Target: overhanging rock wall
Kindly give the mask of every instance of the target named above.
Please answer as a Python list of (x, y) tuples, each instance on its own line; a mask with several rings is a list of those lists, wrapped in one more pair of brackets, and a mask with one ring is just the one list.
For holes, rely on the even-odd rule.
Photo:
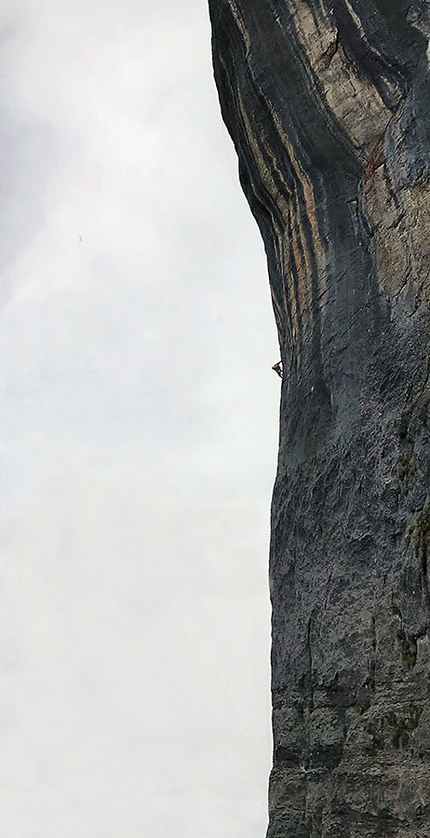
[(430, 499), (429, 494), (430, 338), (430, 95), (428, 47), (430, 4), (419, 0), (210, 0), (215, 75), (224, 119), (238, 152), (241, 183), (264, 240), (283, 365), (278, 472), (273, 494), (270, 578), (273, 618), (272, 672), (274, 755), (269, 794), (269, 838), (430, 838)]

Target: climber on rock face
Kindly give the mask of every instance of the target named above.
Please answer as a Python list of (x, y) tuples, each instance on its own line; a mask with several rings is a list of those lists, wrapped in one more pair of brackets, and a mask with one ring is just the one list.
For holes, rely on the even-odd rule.
[(272, 366), (272, 370), (274, 370), (278, 375), (278, 376), (282, 378), (283, 376), (281, 362), (277, 362)]

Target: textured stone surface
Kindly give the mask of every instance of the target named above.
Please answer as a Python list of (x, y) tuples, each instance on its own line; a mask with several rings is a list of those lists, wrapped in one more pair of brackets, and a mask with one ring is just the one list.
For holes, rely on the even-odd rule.
[(430, 655), (429, 624), (430, 500), (429, 496), (430, 324), (430, 153), (428, 36), (430, 31), (430, 5), (421, 0), (210, 0), (215, 75), (223, 116), (238, 152), (241, 183), (264, 240), (283, 365), (278, 472), (273, 494), (270, 580), (273, 616), (272, 670), (274, 753), (269, 794), (269, 838), (430, 838)]

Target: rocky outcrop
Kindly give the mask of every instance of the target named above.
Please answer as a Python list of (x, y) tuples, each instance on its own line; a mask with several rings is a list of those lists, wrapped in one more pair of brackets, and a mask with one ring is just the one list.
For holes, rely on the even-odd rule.
[(283, 367), (278, 471), (273, 495), (270, 581), (273, 610), (272, 684), (274, 752), (269, 794), (269, 838), (427, 838), (430, 834), (430, 450), (429, 446), (430, 376), (430, 93), (428, 51), (430, 4), (419, 0), (210, 0), (215, 75), (224, 119), (237, 150), (241, 183), (264, 240)]

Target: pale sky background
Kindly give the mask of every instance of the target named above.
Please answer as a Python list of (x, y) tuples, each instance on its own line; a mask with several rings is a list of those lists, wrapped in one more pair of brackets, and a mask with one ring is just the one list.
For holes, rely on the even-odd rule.
[(264, 256), (257, 228), (237, 183), (235, 153), (223, 128), (211, 68), (209, 20), (205, 0), (161, 0), (2, 0), (0, 8), (0, 261), (2, 273), (0, 319), (0, 837), (6, 838), (264, 838), (270, 757), (269, 646), (270, 633), (267, 576), (269, 509), (276, 462), (279, 380), (269, 367), (279, 358)]

